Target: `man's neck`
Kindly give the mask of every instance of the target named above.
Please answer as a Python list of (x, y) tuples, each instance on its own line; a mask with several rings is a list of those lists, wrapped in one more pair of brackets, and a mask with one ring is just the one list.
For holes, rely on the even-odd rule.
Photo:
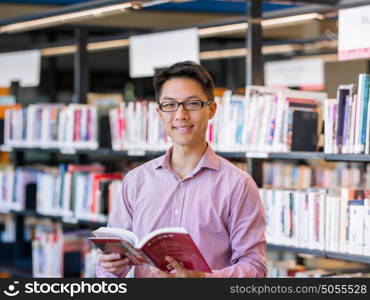
[(205, 151), (207, 147), (207, 142), (203, 141), (196, 146), (188, 147), (183, 147), (178, 145), (174, 145), (171, 157), (171, 169), (182, 179), (192, 171), (197, 166)]

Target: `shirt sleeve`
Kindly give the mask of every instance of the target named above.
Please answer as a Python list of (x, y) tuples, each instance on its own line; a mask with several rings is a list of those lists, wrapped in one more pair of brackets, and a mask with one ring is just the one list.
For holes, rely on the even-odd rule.
[(264, 210), (257, 186), (252, 178), (248, 177), (241, 182), (234, 191), (231, 200), (231, 210), (228, 223), (228, 229), (230, 233), (231, 257), (231, 266), (218, 270), (212, 270), (213, 273), (206, 273), (206, 278), (211, 278), (220, 277), (224, 278), (235, 277), (267, 277), (266, 260), (266, 246), (265, 229), (266, 223)]
[[(123, 178), (120, 191), (116, 197), (112, 208), (109, 215), (108, 223), (108, 227), (122, 228), (128, 230), (132, 231), (132, 207), (130, 201), (131, 197), (129, 197), (130, 193), (129, 189), (130, 187), (128, 183), (128, 174)], [(96, 276), (100, 278), (115, 278), (119, 277), (121, 278), (125, 277), (131, 268), (132, 267), (123, 267), (118, 276), (108, 272), (102, 267), (99, 261), (97, 261), (96, 266)]]

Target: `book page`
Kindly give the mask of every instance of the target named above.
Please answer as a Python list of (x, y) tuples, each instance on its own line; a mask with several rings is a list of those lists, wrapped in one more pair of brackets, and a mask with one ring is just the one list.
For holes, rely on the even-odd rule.
[(139, 243), (137, 236), (132, 232), (121, 228), (104, 227), (100, 227), (100, 228), (94, 231), (93, 234), (96, 237), (100, 237), (109, 238), (107, 237), (114, 238), (118, 238), (122, 239), (126, 241), (132, 245), (137, 247)]
[(138, 265), (143, 264), (147, 264), (151, 263), (146, 256), (140, 249), (136, 249), (133, 245), (126, 241), (118, 238), (91, 237), (89, 238), (91, 242), (97, 247), (105, 254), (118, 253), (121, 255), (121, 259), (126, 257), (130, 259), (133, 264)]
[(161, 234), (168, 233), (182, 233), (186, 234), (188, 233), (185, 228), (181, 227), (168, 227), (164, 228), (161, 228), (153, 231), (145, 236), (142, 240), (138, 242), (137, 247), (138, 248), (140, 248), (147, 243), (147, 241), (151, 240), (154, 237)]

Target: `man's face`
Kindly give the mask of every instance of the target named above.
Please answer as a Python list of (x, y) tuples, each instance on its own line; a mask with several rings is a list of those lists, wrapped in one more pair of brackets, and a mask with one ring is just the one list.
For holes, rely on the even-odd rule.
[[(212, 118), (216, 111), (216, 103), (212, 103), (204, 106), (199, 110), (193, 111), (186, 111), (181, 104), (176, 112), (164, 112), (157, 108), (157, 112), (164, 125), (166, 134), (172, 138), (174, 144), (185, 146), (189, 146), (196, 145), (205, 140), (205, 134), (208, 124), (208, 120)], [(189, 78), (172, 78), (164, 83), (162, 87), (159, 103), (174, 101), (177, 102), (183, 102), (189, 100), (200, 100), (206, 102), (208, 99), (201, 86), (197, 81)]]

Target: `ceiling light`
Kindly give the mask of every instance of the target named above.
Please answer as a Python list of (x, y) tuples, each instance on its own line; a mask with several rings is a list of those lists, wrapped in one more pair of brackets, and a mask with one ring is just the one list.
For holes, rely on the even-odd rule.
[[(297, 23), (301, 23), (310, 20), (317, 19), (321, 20), (325, 18), (323, 15), (316, 13), (312, 13), (308, 14), (305, 14), (294, 16), (283, 17), (263, 20), (261, 21), (261, 25), (267, 28), (272, 27), (276, 27), (284, 25), (296, 25)], [(237, 33), (246, 31), (248, 27), (248, 23), (238, 23), (234, 24), (224, 25), (198, 29), (198, 35), (202, 38), (215, 36), (224, 34)]]
[(71, 54), (75, 52), (76, 52), (77, 48), (75, 45), (70, 45), (66, 46), (52, 47), (48, 48), (40, 49), (40, 52), (42, 56), (53, 56)]
[(241, 48), (237, 49), (228, 49), (224, 50), (206, 51), (200, 52), (199, 56), (200, 60), (208, 60), (224, 58), (228, 58), (243, 57), (247, 55), (247, 52), (245, 48)]
[(236, 33), (245, 31), (247, 29), (248, 25), (247, 23), (236, 23), (238, 24), (233, 24), (218, 26), (198, 29), (198, 36), (202, 38), (215, 36), (226, 33)]
[(118, 13), (122, 12), (133, 5), (129, 1), (128, 3), (124, 3), (91, 9), (84, 10), (60, 15), (27, 21), (6, 25), (0, 27), (0, 33), (12, 33), (47, 27), (51, 25), (59, 25), (65, 23), (80, 21), (86, 19), (93, 17), (100, 17)]
[[(114, 40), (98, 42), (91, 42), (87, 44), (87, 49), (90, 51), (95, 51), (111, 49), (118, 48), (125, 48), (129, 46), (129, 39), (121, 39), (119, 40)], [(65, 46), (60, 46), (41, 49), (40, 50), (42, 56), (54, 56), (72, 54), (77, 51), (77, 46), (73, 45), (69, 45)]]
[(304, 14), (300, 15), (292, 16), (277, 18), (262, 20), (261, 24), (262, 24), (263, 27), (275, 27), (289, 24), (292, 25), (296, 25), (297, 23), (301, 23), (310, 20), (318, 19), (316, 20), (323, 20), (325, 17), (323, 15), (316, 13), (310, 13), (308, 14)]
[(94, 42), (88, 43), (87, 48), (90, 51), (104, 50), (118, 48), (125, 48), (129, 46), (129, 39), (122, 39), (118, 40), (115, 40), (98, 42)]

